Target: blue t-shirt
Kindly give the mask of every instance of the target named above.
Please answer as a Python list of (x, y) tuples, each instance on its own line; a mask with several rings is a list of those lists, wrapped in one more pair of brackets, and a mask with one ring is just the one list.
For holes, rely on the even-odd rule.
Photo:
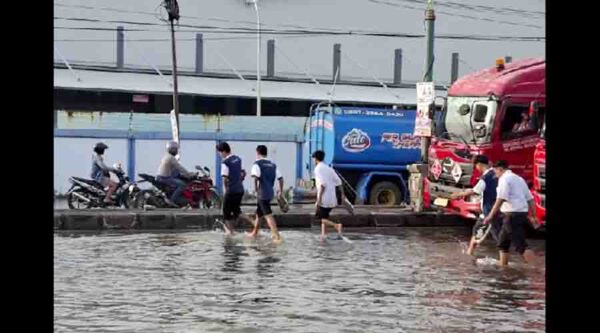
[(255, 162), (252, 171), (252, 175), (258, 178), (259, 182), (258, 199), (261, 200), (272, 200), (274, 196), (274, 191), (273, 189), (276, 179), (282, 177), (278, 174), (276, 164), (267, 159), (260, 159)]
[(222, 176), (227, 176), (229, 180), (229, 186), (228, 191), (231, 193), (244, 193), (244, 190), (241, 173), (242, 167), (242, 162), (241, 158), (236, 155), (230, 155), (224, 159), (223, 158), (222, 164), (223, 164), (221, 172)]

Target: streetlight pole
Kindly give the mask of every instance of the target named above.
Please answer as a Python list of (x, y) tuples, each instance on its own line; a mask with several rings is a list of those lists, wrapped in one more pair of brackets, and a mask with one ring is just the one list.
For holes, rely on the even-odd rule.
[(164, 6), (168, 13), (168, 18), (170, 22), (171, 37), (172, 55), (172, 64), (173, 86), (173, 109), (175, 113), (176, 122), (177, 128), (177, 138), (173, 138), (179, 143), (179, 127), (180, 129), (179, 120), (178, 88), (177, 73), (176, 46), (175, 42), (174, 21), (179, 19), (179, 8), (176, 0), (164, 0)]
[(261, 117), (261, 76), (260, 71), (261, 49), (261, 39), (260, 22), (260, 18), (258, 6), (258, 0), (252, 0), (253, 6), (255, 10), (256, 14), (257, 28), (256, 27), (257, 33), (257, 63), (256, 68), (257, 66), (256, 74), (257, 78), (256, 89), (257, 96), (256, 101), (256, 113), (257, 117)]

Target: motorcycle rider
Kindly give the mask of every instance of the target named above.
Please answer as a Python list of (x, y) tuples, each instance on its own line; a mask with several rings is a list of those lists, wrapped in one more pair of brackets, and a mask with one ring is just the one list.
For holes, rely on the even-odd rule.
[(110, 172), (118, 172), (118, 170), (114, 168), (107, 166), (104, 162), (104, 157), (103, 157), (105, 150), (109, 148), (107, 145), (102, 142), (97, 142), (93, 149), (94, 153), (92, 157), (92, 163), (91, 178), (102, 185), (104, 188), (108, 187), (106, 195), (103, 201), (108, 204), (113, 203), (111, 196), (116, 191), (118, 184), (110, 179)]
[(169, 141), (166, 146), (167, 153), (165, 155), (162, 159), (158, 170), (157, 181), (171, 188), (174, 188), (170, 198), (166, 199), (166, 201), (170, 206), (179, 207), (178, 203), (181, 195), (187, 183), (178, 177), (181, 176), (188, 178), (194, 177), (198, 174), (194, 172), (188, 172), (177, 160), (175, 156), (178, 154), (179, 144), (175, 141)]

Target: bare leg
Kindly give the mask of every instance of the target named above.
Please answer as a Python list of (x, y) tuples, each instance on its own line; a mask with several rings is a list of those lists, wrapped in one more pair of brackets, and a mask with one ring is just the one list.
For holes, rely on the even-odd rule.
[(248, 233), (248, 231), (246, 234), (247, 236), (252, 238), (256, 237), (259, 231), (260, 227), (260, 219), (257, 215), (254, 222), (252, 222), (248, 217), (248, 221), (253, 225), (253, 227), (252, 231)]
[(466, 252), (468, 255), (472, 256), (474, 255), (474, 251), (477, 247), (477, 242), (476, 244), (475, 239), (473, 236), (470, 241), (469, 247), (468, 248)]
[(274, 243), (281, 243), (282, 240), (280, 234), (279, 234), (275, 219), (274, 218), (272, 214), (266, 216), (266, 219), (269, 226), (271, 230), (272, 238)]
[(525, 261), (525, 262), (530, 263), (533, 261), (536, 256), (535, 256), (534, 252), (528, 249), (526, 250), (525, 250), (522, 256)]
[(341, 234), (342, 230), (342, 224), (340, 223), (334, 223), (334, 222), (327, 219), (322, 219), (322, 225), (325, 225), (333, 227), (338, 233), (339, 234)]
[(509, 253), (507, 252), (500, 251), (499, 254), (500, 257), (499, 264), (501, 267), (505, 267), (508, 266), (509, 257)]
[(104, 202), (107, 203), (112, 202), (112, 201), (111, 197), (117, 188), (117, 183), (111, 181), (109, 184), (107, 193), (104, 199)]
[(226, 220), (224, 224), (224, 230), (226, 235), (233, 235), (234, 231), (233, 225), (232, 221)]

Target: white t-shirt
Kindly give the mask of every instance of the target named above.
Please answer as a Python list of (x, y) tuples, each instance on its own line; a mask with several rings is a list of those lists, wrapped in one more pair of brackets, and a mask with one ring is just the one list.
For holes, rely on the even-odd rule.
[(314, 171), (317, 189), (318, 192), (321, 191), (321, 186), (324, 186), (324, 191), (322, 195), (321, 207), (328, 208), (332, 208), (337, 206), (337, 199), (335, 189), (338, 186), (342, 185), (342, 181), (337, 174), (332, 168), (321, 162), (316, 166)]
[(513, 212), (529, 212), (528, 201), (533, 199), (525, 180), (521, 177), (515, 174), (510, 170), (506, 170), (502, 176), (498, 179), (497, 198), (504, 199), (505, 201), (500, 208), (500, 211), (504, 213)]
[(234, 155), (232, 154), (231, 154), (226, 157), (226, 158), (222, 160), (223, 163), (221, 165), (221, 175), (224, 176), (229, 176), (229, 170), (228, 166), (224, 163), (225, 161), (226, 160), (232, 156)]

